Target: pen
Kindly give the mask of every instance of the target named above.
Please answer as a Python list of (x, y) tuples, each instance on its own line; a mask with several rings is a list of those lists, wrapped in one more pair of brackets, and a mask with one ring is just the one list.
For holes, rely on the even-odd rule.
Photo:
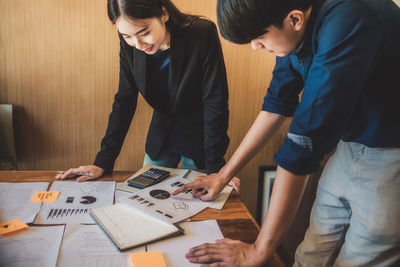
[(190, 174), (192, 170), (190, 169), (181, 177), (183, 178), (187, 178), (189, 174)]
[[(72, 174), (75, 174), (73, 175), (82, 176), (89, 176), (91, 177), (95, 175), (87, 172), (77, 172)], [(67, 171), (57, 171), (57, 173), (62, 174), (63, 174)]]

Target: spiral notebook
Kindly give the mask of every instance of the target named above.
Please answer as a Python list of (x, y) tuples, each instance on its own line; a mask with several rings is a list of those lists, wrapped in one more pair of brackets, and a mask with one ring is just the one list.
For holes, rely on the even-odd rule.
[(91, 214), (97, 223), (104, 231), (113, 242), (121, 251), (150, 243), (178, 235), (183, 234), (183, 229), (175, 224), (169, 223), (151, 216), (140, 210), (132, 207), (127, 207), (121, 204), (116, 204), (91, 210)]

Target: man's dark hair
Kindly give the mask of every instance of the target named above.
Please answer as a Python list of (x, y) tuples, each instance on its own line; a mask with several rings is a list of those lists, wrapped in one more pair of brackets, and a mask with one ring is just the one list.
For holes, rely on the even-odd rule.
[(131, 19), (137, 19), (160, 18), (163, 14), (162, 8), (165, 8), (169, 15), (169, 19), (167, 23), (166, 22), (167, 28), (171, 24), (176, 26), (185, 27), (189, 25), (198, 16), (190, 15), (186, 14), (179, 11), (173, 3), (169, 0), (108, 0), (107, 7), (108, 14), (109, 18), (114, 25), (116, 21), (121, 15)]
[(272, 25), (281, 28), (284, 19), (291, 10), (299, 10), (306, 11), (312, 4), (313, 0), (218, 0), (217, 7), (217, 13), (218, 23), (222, 36), (229, 41), (234, 43), (243, 44), (249, 43), (254, 39), (266, 33), (266, 28)]

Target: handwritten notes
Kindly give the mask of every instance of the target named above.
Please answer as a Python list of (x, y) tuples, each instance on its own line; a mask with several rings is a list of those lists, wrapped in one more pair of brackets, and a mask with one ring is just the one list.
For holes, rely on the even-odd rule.
[(155, 267), (167, 267), (167, 266), (163, 257), (162, 253), (159, 251), (153, 251), (149, 252), (135, 253), (130, 255), (132, 261), (133, 267), (146, 267), (150, 266)]
[(59, 196), (60, 192), (58, 191), (42, 191), (40, 192), (35, 192), (31, 200), (31, 202), (35, 202), (50, 203), (55, 203), (57, 200)]
[(14, 219), (16, 220), (5, 222), (0, 224), (0, 235), (2, 235), (18, 231), (24, 229), (28, 228), (29, 226), (26, 224), (17, 219)]

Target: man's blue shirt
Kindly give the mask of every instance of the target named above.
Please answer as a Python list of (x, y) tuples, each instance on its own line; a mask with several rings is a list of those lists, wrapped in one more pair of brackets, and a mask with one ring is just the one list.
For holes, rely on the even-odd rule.
[[(272, 80), (263, 104), (262, 110), (280, 114), (293, 118), (285, 143), (275, 156), (275, 161), (282, 167), (296, 174), (308, 174), (318, 169), (324, 155), (330, 152), (340, 139), (347, 142), (356, 142), (371, 147), (393, 147), (400, 148), (400, 139), (399, 98), (400, 86), (398, 82), (400, 58), (400, 9), (390, 0), (319, 0), (314, 5), (302, 44), (287, 57), (277, 57)], [(299, 101), (301, 90), (303, 94)]]

